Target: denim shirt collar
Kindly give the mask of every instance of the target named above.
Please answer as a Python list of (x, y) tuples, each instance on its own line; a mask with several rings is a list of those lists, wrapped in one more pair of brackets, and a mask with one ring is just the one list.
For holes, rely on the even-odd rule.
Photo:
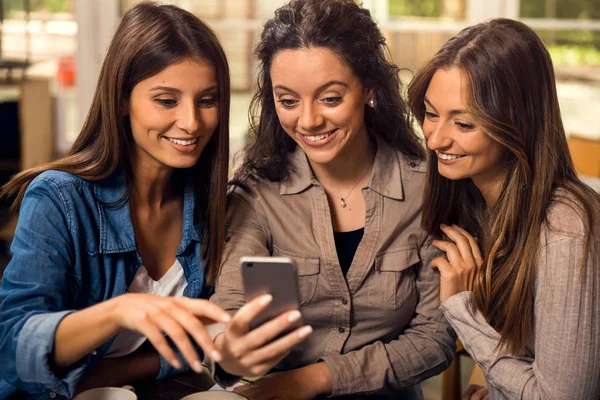
[[(377, 147), (371, 179), (367, 187), (377, 192), (383, 196), (398, 200), (403, 200), (404, 196), (403, 185), (403, 177), (401, 163), (395, 151), (382, 138), (376, 137)], [(294, 169), (287, 179), (281, 183), (280, 190), (280, 195), (287, 195), (298, 194), (313, 185), (319, 185), (313, 173), (307, 158), (303, 150), (298, 145), (295, 150), (290, 154), (290, 161)]]
[[(135, 235), (131, 219), (128, 199), (126, 195), (128, 185), (125, 170), (119, 169), (108, 178), (94, 184), (94, 194), (96, 198), (100, 217), (100, 235), (99, 252), (105, 254), (130, 252), (137, 250)], [(185, 178), (183, 206), (183, 228), (182, 241), (177, 251), (177, 255), (182, 254), (192, 241), (200, 241), (199, 230), (199, 224), (193, 220), (196, 213), (193, 180), (192, 176), (188, 175)]]

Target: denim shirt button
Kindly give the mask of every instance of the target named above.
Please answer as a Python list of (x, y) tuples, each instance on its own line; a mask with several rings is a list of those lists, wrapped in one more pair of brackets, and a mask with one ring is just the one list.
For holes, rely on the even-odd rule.
[(95, 350), (94, 351), (93, 350), (91, 354), (93, 355), (91, 356), (96, 356), (97, 355), (97, 351)]
[(50, 392), (49, 395), (50, 398), (56, 398), (56, 396), (57, 396), (55, 392)]
[(342, 327), (340, 327), (339, 326), (338, 331), (343, 334), (344, 332), (345, 334), (345, 329)]
[(195, 281), (197, 280), (193, 279), (192, 278), (191, 283), (195, 283)]

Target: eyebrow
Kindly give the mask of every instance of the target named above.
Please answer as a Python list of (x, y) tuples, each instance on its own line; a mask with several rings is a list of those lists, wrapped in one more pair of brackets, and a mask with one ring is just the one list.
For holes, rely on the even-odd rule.
[[(347, 88), (350, 86), (346, 83), (341, 81), (336, 80), (332, 80), (332, 81), (327, 82), (317, 88), (317, 92), (320, 92), (332, 85), (340, 85)], [(273, 87), (274, 90), (279, 89), (285, 90), (290, 92), (299, 97), (298, 93), (291, 89), (285, 86), (281, 85), (277, 85)]]
[[(466, 110), (455, 109), (450, 111), (449, 114), (452, 115), (470, 114), (470, 112)], [(437, 110), (429, 100), (428, 100), (426, 96), (424, 99), (424, 102), (428, 104), (436, 113), (440, 113)]]
[[(180, 90), (176, 88), (166, 86), (162, 86), (158, 85), (160, 86), (155, 86), (150, 89), (150, 91), (164, 91), (174, 93), (181, 93), (181, 90)], [(203, 95), (205, 93), (213, 91), (217, 89), (217, 85), (213, 85), (200, 91), (199, 94)]]

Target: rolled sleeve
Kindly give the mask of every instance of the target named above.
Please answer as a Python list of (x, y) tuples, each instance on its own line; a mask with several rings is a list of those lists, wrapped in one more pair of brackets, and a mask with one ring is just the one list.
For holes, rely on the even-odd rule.
[(32, 382), (46, 389), (70, 398), (75, 392), (75, 387), (85, 370), (89, 361), (86, 357), (66, 370), (61, 370), (62, 374), (59, 378), (52, 366), (52, 357), (54, 346), (55, 334), (57, 327), (62, 319), (74, 311), (57, 312), (33, 315), (29, 317), (20, 332), (17, 343), (16, 356), (16, 366), (18, 374), (23, 382)]

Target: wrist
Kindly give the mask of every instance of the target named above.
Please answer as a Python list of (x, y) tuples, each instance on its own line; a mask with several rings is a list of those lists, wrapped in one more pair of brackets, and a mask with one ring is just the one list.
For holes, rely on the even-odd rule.
[(123, 326), (122, 319), (122, 312), (123, 304), (127, 302), (127, 294), (124, 294), (105, 301), (105, 305), (107, 306), (108, 313), (107, 311), (108, 320), (111, 326), (115, 328), (117, 332), (121, 330)]
[(304, 367), (310, 369), (310, 381), (315, 383), (316, 396), (330, 396), (332, 393), (332, 378), (328, 367), (325, 362), (318, 362), (309, 366)]

